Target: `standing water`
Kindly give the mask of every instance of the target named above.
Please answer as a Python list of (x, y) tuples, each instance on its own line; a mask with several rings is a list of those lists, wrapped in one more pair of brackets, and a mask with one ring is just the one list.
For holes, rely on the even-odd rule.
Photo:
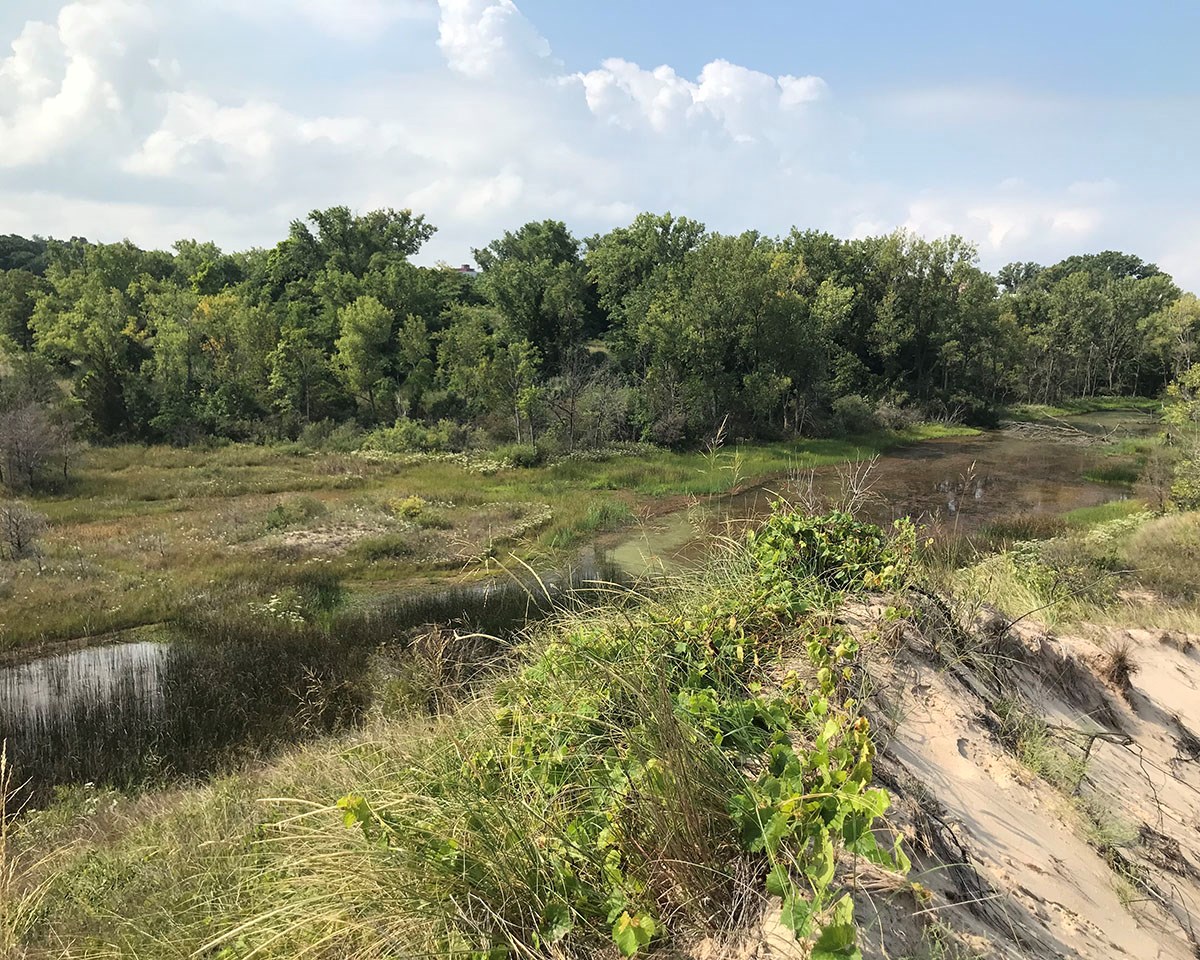
[(288, 619), (227, 609), (192, 613), (161, 631), (160, 642), (109, 644), (0, 669), (0, 741), (6, 740), (17, 783), (26, 782), (34, 803), (45, 799), (55, 785), (90, 781), (124, 788), (175, 778), (199, 778), (291, 743), (356, 723), (370, 706), (380, 651), (402, 651), (422, 627), (436, 624), (496, 638), (498, 645), (531, 622), (563, 606), (596, 603), (612, 594), (595, 588), (595, 583), (617, 583), (621, 575), (609, 567), (590, 566), (544, 577), (540, 583), (494, 580), (397, 594), (339, 609), (323, 621)]

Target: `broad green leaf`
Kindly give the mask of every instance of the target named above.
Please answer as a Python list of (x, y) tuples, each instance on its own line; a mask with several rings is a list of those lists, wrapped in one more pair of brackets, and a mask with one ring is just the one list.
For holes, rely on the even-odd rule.
[(784, 898), (781, 913), (781, 921), (787, 928), (791, 930), (797, 939), (802, 939), (808, 936), (811, 930), (814, 904), (801, 896), (799, 892), (794, 891)]
[(776, 864), (768, 874), (766, 880), (766, 889), (769, 895), (783, 897), (788, 893), (792, 886), (789, 872), (783, 864)]
[(613, 928), (613, 939), (624, 956), (632, 957), (640, 950), (649, 944), (656, 931), (656, 925), (652, 918), (639, 915), (632, 916), (627, 912), (620, 915)]
[(566, 936), (574, 926), (569, 907), (562, 903), (553, 903), (547, 907), (543, 915), (542, 922), (541, 939), (544, 944), (552, 944)]
[(811, 960), (862, 960), (862, 955), (857, 946), (857, 931), (854, 923), (853, 902), (849, 895), (845, 895), (835, 906), (831, 920), (822, 929), (811, 955)]

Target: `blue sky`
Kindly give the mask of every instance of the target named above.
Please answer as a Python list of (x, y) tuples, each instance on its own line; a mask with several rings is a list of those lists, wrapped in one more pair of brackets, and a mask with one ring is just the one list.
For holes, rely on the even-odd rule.
[(1191, 289), (1200, 288), (1200, 179), (1193, 174), (1200, 143), (1200, 3), (855, 3), (569, 0), (6, 0), (0, 11), (0, 230), (166, 245), (182, 236), (212, 237), (227, 247), (268, 244), (282, 236), (289, 220), (318, 205), (413, 206), (440, 227), (422, 259), (466, 260), (470, 249), (529, 219), (555, 216), (584, 236), (627, 221), (642, 208), (687, 213), (716, 229), (785, 232), (794, 224), (856, 237), (905, 227), (930, 236), (955, 231), (976, 243), (987, 268), (1015, 259), (1049, 262), (1075, 252), (1118, 247), (1157, 261)]

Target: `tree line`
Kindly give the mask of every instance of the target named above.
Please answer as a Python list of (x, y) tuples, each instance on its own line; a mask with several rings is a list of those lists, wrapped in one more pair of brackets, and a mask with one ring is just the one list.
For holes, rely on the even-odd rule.
[(44, 418), (45, 429), (71, 429), (96, 442), (284, 439), (352, 423), (363, 429), (390, 427), (395, 442), (416, 447), (507, 441), (566, 450), (624, 439), (683, 445), (709, 436), (724, 421), (741, 436), (774, 437), (851, 428), (881, 408), (984, 421), (1003, 402), (1128, 393), (1154, 395), (1191, 364), (1200, 327), (1200, 304), (1154, 265), (1124, 252), (1075, 256), (1054, 265), (1011, 263), (994, 276), (980, 268), (975, 247), (957, 236), (928, 240), (905, 232), (851, 241), (809, 229), (774, 238), (754, 231), (724, 236), (689, 218), (642, 213), (630, 225), (580, 240), (559, 221), (531, 222), (474, 251), (478, 273), (411, 262), (435, 228), (412, 211), (379, 210), (360, 215), (338, 206), (293, 222), (288, 236), (272, 248), (226, 253), (211, 243), (184, 239), (165, 252), (131, 244), (0, 236), (0, 411)]

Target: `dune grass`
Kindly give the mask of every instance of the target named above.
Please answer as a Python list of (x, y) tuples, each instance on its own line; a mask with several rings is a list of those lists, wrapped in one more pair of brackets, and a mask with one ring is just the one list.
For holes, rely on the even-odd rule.
[[(778, 515), (751, 542), (639, 598), (623, 594), (610, 609), (563, 617), (528, 637), (516, 672), (435, 719), (375, 712), (363, 729), (296, 750), (269, 766), (195, 788), (126, 798), (75, 787), (49, 808), (21, 819), (7, 855), (22, 860), (8, 891), (21, 925), (4, 932), (19, 950), (65, 957), (328, 957), (601, 955), (675, 949), (755, 922), (769, 896), (783, 897), (785, 923), (812, 949), (854, 946), (853, 907), (836, 867), (839, 850), (901, 873), (908, 863), (898, 845), (883, 842), (888, 795), (871, 784), (872, 735), (853, 698), (857, 641), (835, 624), (834, 611), (845, 596), (898, 586), (913, 551), (911, 531), (893, 539), (844, 515), (813, 518)], [(37, 858), (47, 847), (60, 852), (52, 866)]]
[(1077, 510), (1066, 516), (1067, 533), (1045, 541), (1018, 541), (999, 552), (950, 572), (942, 571), (948, 589), (994, 606), (1012, 618), (1034, 614), (1036, 619), (1053, 625), (1099, 623), (1200, 632), (1200, 512), (1173, 513), (1155, 517), (1139, 502), (1130, 500)]

